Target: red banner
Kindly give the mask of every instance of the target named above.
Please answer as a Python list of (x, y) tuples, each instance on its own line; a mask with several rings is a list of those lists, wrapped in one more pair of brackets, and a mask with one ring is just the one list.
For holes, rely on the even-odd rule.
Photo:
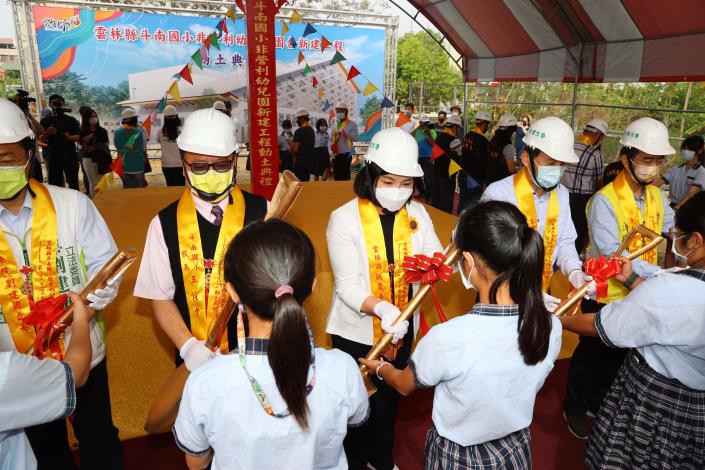
[(274, 22), (277, 9), (274, 0), (246, 0), (246, 15), (248, 54), (249, 93), (250, 153), (252, 192), (271, 200), (278, 181), (278, 169), (279, 163), (278, 138), (275, 45)]

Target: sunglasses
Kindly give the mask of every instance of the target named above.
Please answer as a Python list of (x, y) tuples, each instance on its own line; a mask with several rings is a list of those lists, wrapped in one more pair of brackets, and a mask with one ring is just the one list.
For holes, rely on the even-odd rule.
[(193, 174), (200, 175), (206, 174), (211, 168), (220, 173), (226, 173), (232, 169), (232, 165), (234, 160), (230, 159), (226, 160), (219, 160), (212, 164), (205, 162), (197, 162), (190, 164), (185, 161), (183, 163), (190, 169)]

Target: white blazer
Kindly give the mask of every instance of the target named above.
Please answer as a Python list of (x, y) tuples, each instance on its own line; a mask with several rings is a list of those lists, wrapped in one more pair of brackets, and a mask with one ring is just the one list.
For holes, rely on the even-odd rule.
[[(359, 311), (364, 301), (371, 294), (368, 257), (358, 207), (358, 197), (332, 212), (327, 229), (327, 245), (335, 282), (332, 301), (327, 323), (326, 332), (361, 344), (372, 345), (374, 340), (373, 323), (372, 317)], [(407, 206), (409, 217), (416, 219), (419, 226), (418, 230), (411, 234), (412, 254), (421, 254), (432, 255), (436, 252), (442, 252), (443, 248), (435, 232), (432, 221), (423, 205), (413, 200)], [(418, 309), (414, 315), (414, 331), (418, 331), (419, 315)], [(415, 291), (418, 285), (411, 287)]]

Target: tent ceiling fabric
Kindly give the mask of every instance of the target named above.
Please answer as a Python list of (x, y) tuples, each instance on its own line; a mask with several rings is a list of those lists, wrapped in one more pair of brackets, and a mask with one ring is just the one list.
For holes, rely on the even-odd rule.
[(687, 81), (705, 81), (705, 62), (698, 56), (705, 48), (705, 0), (652, 1), (638, 0), (408, 0), (437, 27), (463, 56), (466, 81), (575, 81), (590, 82)]

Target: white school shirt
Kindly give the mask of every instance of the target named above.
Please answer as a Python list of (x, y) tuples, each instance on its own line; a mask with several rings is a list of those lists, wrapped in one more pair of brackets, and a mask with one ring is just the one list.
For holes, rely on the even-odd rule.
[[(153, 300), (173, 300), (175, 291), (174, 279), (169, 260), (168, 250), (165, 241), (159, 215), (156, 215), (151, 221), (148, 228), (146, 241), (133, 293), (137, 297)], [(212, 223), (216, 218), (211, 212), (214, 205), (191, 194), (197, 212), (208, 221)], [(227, 197), (215, 204), (220, 206), (224, 215), (228, 204)]]
[[(241, 364), (238, 353), (215, 357), (191, 374), (186, 384), (173, 431), (177, 445), (187, 454), (202, 455), (211, 447), (214, 451), (212, 470), (237, 469), (245, 470), (290, 469), (348, 469), (343, 444), (348, 428), (359, 426), (365, 422), (369, 413), (369, 401), (358, 366), (350, 356), (336, 349), (328, 350), (315, 348), (315, 384), (307, 398), (309, 429), (303, 430), (292, 416), (281, 418), (269, 415), (262, 407)], [(261, 385), (275, 413), (285, 411), (286, 405), (279, 392), (266, 353), (267, 340), (246, 338), (246, 369)], [(309, 380), (313, 374), (309, 369)]]
[(676, 379), (688, 387), (699, 390), (705, 390), (705, 282), (687, 275), (664, 271), (648, 279), (637, 287), (624, 298), (606, 305), (596, 316), (595, 324), (602, 341), (610, 347), (635, 348), (655, 371), (671, 379)]
[(665, 182), (669, 184), (669, 194), (672, 201), (677, 204), (684, 198), (691, 187), (694, 186), (701, 190), (705, 190), (705, 167), (699, 164), (691, 169), (687, 170), (684, 163), (669, 170), (662, 178)]
[[(554, 265), (557, 263), (562, 272), (567, 275), (574, 270), (582, 270), (582, 263), (576, 250), (575, 243), (577, 235), (571, 216), (568, 190), (560, 183), (553, 191), (557, 191), (559, 207), (558, 228), (558, 234), (553, 254), (552, 261)], [(514, 187), (514, 174), (488, 185), (481, 198), (482, 202), (492, 200), (508, 202), (518, 208), (518, 203)], [(537, 228), (542, 237), (544, 233), (550, 197), (550, 193), (546, 192), (539, 198), (534, 191), (533, 198), (538, 219)]]
[(519, 307), (484, 304), (476, 304), (469, 313), (433, 327), (419, 342), (409, 361), (418, 388), (435, 387), (432, 417), (433, 423), (440, 435), (462, 446), (474, 445), (500, 438), (529, 426), (532, 420), (535, 397), (552, 369), (561, 347), (562, 328), (559, 320), (551, 315), (552, 324), (547, 356), (535, 365), (530, 366), (525, 363), (518, 346)]
[[(326, 234), (328, 250), (335, 281), (331, 306), (327, 322), (326, 332), (361, 344), (372, 345), (374, 340), (373, 321), (372, 316), (360, 312), (364, 300), (372, 294), (370, 282), (368, 254), (364, 239), (363, 229), (359, 214), (358, 197), (331, 212)], [(436, 252), (443, 252), (443, 248), (434, 230), (433, 223), (424, 206), (413, 200), (407, 205), (408, 217), (416, 220), (418, 227), (411, 235), (411, 255), (422, 254), (431, 256)], [(414, 331), (418, 331), (419, 315), (418, 310), (414, 315)]]
[[(161, 147), (162, 161), (162, 167), (171, 168), (182, 167), (181, 155), (176, 141), (172, 141), (160, 130), (157, 135)], [(179, 126), (178, 130), (180, 133), (181, 129)]]
[(0, 470), (31, 470), (38, 466), (29, 442), (24, 432), (24, 428), (64, 418), (72, 414), (76, 404), (76, 394), (73, 373), (66, 363), (50, 359), (44, 360), (15, 352), (0, 352)]

